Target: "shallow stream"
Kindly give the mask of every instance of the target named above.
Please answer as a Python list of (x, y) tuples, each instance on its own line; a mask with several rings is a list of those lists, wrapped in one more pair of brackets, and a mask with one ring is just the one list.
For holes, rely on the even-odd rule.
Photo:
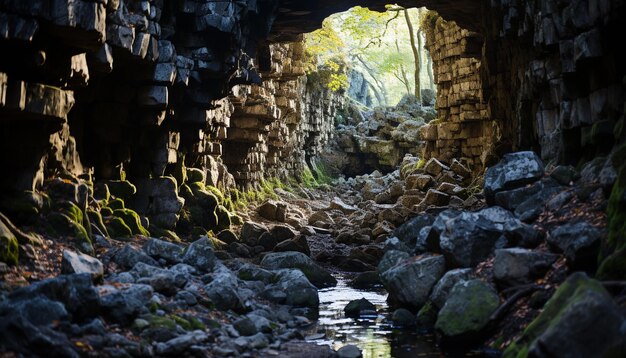
[[(316, 329), (306, 339), (321, 345), (329, 345), (336, 350), (345, 345), (354, 344), (362, 350), (364, 358), (391, 357), (403, 358), (408, 357), (439, 357), (443, 356), (434, 341), (434, 336), (418, 334), (414, 328), (408, 329), (400, 329), (394, 328), (390, 319), (391, 313), (386, 303), (387, 293), (382, 290), (377, 291), (356, 289), (348, 286), (349, 276), (340, 273), (335, 275), (338, 282), (336, 286), (319, 291), (320, 301), (319, 318)], [(363, 316), (356, 318), (345, 317), (344, 308), (351, 300), (364, 298), (373, 303), (377, 309), (377, 315)]]

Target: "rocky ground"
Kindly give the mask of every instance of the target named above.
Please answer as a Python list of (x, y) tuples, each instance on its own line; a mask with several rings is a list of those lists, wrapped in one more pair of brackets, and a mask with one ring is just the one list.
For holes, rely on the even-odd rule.
[[(332, 271), (358, 272), (351, 285), (360, 288), (383, 287), (388, 291), (394, 325), (405, 329), (434, 330), (444, 351), (488, 346), (509, 356), (623, 356), (626, 347), (624, 338), (626, 285), (620, 281), (595, 280), (600, 243), (606, 235), (606, 195), (616, 177), (609, 158), (590, 161), (579, 170), (564, 166), (547, 169), (533, 152), (510, 153), (485, 173), (483, 180), (472, 179), (472, 173), (458, 160), (446, 165), (433, 158), (425, 163), (408, 154), (398, 170), (385, 175), (378, 172), (311, 188), (274, 189), (279, 199), (267, 201), (240, 215), (243, 223), (187, 243), (151, 237), (138, 218), (132, 236), (122, 242), (89, 232), (81, 242), (81, 226), (74, 225), (71, 233), (54, 238), (27, 225), (19, 229), (3, 216), (1, 227), (3, 238), (14, 236), (20, 243), (19, 266), (1, 265), (2, 283), (0, 298), (0, 350), (3, 356), (323, 356), (358, 357), (361, 353), (351, 345), (337, 352), (302, 341), (315, 319), (319, 302), (318, 289), (336, 284)], [(95, 195), (84, 181), (59, 180), (46, 186), (56, 208), (46, 215), (46, 223), (54, 228), (85, 220), (79, 217)], [(373, 306), (364, 300), (352, 302), (346, 309), (347, 317), (370, 313)], [(103, 226), (113, 228), (110, 216)], [(55, 226), (54, 217), (66, 220)]]

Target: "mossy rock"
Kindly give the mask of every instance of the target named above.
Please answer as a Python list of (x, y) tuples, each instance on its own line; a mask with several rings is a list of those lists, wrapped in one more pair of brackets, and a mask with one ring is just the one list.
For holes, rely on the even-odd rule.
[(82, 210), (75, 204), (71, 202), (62, 202), (58, 204), (58, 208), (66, 215), (74, 221), (82, 225), (84, 224), (84, 215)]
[(223, 204), (225, 200), (225, 197), (223, 193), (218, 188), (214, 186), (209, 185), (207, 186), (206, 187), (206, 191), (210, 192), (212, 194), (218, 199), (218, 203), (221, 204)]
[(17, 239), (14, 235), (4, 223), (0, 220), (0, 261), (11, 265), (15, 265), (18, 263), (19, 253), (19, 245)]
[(6, 197), (0, 200), (0, 210), (10, 216), (13, 220), (17, 220), (19, 222), (33, 222), (39, 214), (44, 209), (44, 196), (38, 192), (28, 191), (23, 191), (10, 194)]
[(600, 265), (596, 274), (596, 278), (602, 280), (623, 280), (626, 276), (626, 248), (622, 248), (614, 252), (604, 259)]
[(105, 217), (104, 222), (108, 232), (111, 238), (118, 239), (127, 239), (131, 237), (133, 233), (130, 227), (128, 227), (122, 218), (115, 216)]
[(131, 230), (132, 234), (141, 235), (148, 237), (150, 234), (143, 226), (141, 223), (141, 220), (139, 216), (135, 211), (128, 209), (118, 209), (113, 211), (113, 215), (122, 219), (126, 225)]
[(120, 198), (124, 200), (127, 200), (137, 193), (137, 188), (133, 184), (126, 180), (107, 181), (107, 186), (109, 190), (110, 194), (117, 198)]
[(100, 213), (102, 217), (112, 216), (113, 214), (113, 210), (111, 208), (107, 207), (103, 207), (100, 209)]
[(172, 242), (178, 242), (176, 243), (182, 242), (181, 238), (173, 231), (165, 229), (152, 225), (151, 226), (151, 231), (153, 236), (159, 238)]
[(197, 182), (193, 182), (195, 183), (187, 183), (187, 185), (191, 190), (194, 194), (198, 191), (205, 191), (206, 189), (205, 185), (203, 183)]
[(229, 229), (231, 225), (230, 213), (228, 211), (224, 206), (220, 205), (216, 209), (215, 213), (217, 217), (218, 221), (217, 226), (215, 232), (219, 232), (223, 230)]
[(111, 199), (111, 194), (109, 188), (107, 184), (102, 182), (100, 182), (95, 185), (94, 190), (94, 198), (97, 200), (107, 202)]
[(58, 234), (70, 237), (73, 245), (76, 249), (86, 254), (93, 255), (94, 251), (88, 232), (82, 224), (74, 220), (64, 213), (54, 212), (47, 215), (47, 220), (55, 232)]
[[(503, 358), (523, 358), (528, 357), (530, 352), (545, 344), (555, 345), (545, 340), (550, 337), (564, 335), (572, 338), (572, 334), (580, 338), (580, 342), (571, 341), (571, 346), (564, 347), (558, 343), (559, 347), (548, 348), (544, 347), (539, 350), (547, 349), (545, 356), (553, 356), (555, 349), (559, 350), (563, 356), (591, 356), (577, 350), (584, 349), (593, 351), (595, 356), (605, 356), (597, 348), (607, 349), (611, 347), (602, 342), (597, 341), (611, 340), (611, 333), (621, 336), (620, 329), (622, 319), (612, 311), (620, 311), (611, 296), (598, 281), (591, 279), (581, 271), (571, 275), (558, 289), (546, 304), (542, 312), (527, 327), (520, 338), (508, 347), (503, 354)], [(591, 322), (598, 325), (598, 327), (574, 327), (573, 324), (587, 324)], [(595, 315), (599, 312), (607, 317), (599, 317)], [(566, 323), (566, 332), (562, 331)], [(585, 316), (582, 312), (589, 313)]]
[(94, 225), (101, 231), (104, 236), (108, 237), (109, 235), (106, 227), (103, 220), (102, 215), (98, 212), (92, 209), (87, 209), (87, 216), (89, 217), (90, 221), (91, 224)]
[(231, 225), (243, 225), (244, 222), (242, 218), (239, 216), (235, 214), (231, 214), (230, 217)]
[(204, 171), (200, 169), (196, 168), (187, 168), (187, 182), (190, 183), (200, 183), (204, 184), (206, 179), (206, 176)]
[(416, 318), (417, 322), (417, 325), (419, 328), (428, 330), (433, 328), (436, 322), (438, 312), (436, 306), (429, 300), (419, 311)]
[[(616, 253), (626, 251), (626, 167), (625, 162), (621, 162), (618, 177), (613, 186), (607, 205), (608, 233), (606, 239), (602, 241), (600, 253), (598, 275), (604, 279), (626, 279), (626, 275), (618, 276), (620, 272), (624, 272), (623, 267), (626, 265), (619, 259), (624, 256)], [(613, 160), (614, 166), (616, 163), (616, 158), (621, 159), (626, 156), (626, 146), (622, 146), (614, 153)], [(605, 262), (610, 258), (610, 262)]]
[(192, 189), (186, 183), (179, 188), (179, 196), (180, 196), (186, 200), (188, 200), (192, 199), (194, 195)]
[(124, 201), (120, 198), (116, 198), (109, 200), (107, 204), (107, 207), (113, 210), (124, 209), (125, 209), (125, 205)]
[(457, 283), (452, 289), (444, 305), (439, 312), (435, 326), (438, 332), (442, 333), (442, 344), (449, 345), (465, 346), (478, 342), (481, 338), (492, 314), (499, 307), (499, 296), (493, 287), (483, 281), (477, 279)]

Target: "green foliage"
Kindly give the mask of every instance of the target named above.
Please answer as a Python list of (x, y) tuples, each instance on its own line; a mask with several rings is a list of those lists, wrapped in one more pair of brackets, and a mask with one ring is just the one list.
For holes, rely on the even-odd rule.
[(14, 235), (4, 223), (0, 220), (0, 262), (4, 262), (11, 265), (16, 265), (18, 262), (19, 248), (17, 239)]
[(151, 235), (143, 226), (140, 219), (139, 215), (135, 211), (128, 209), (118, 209), (113, 212), (114, 216), (118, 217), (123, 220), (126, 226), (131, 230), (132, 234), (141, 235), (147, 237)]

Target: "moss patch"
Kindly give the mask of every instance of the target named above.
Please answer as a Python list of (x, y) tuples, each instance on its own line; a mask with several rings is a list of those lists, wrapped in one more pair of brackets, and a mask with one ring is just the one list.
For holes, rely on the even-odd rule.
[(524, 331), (523, 335), (506, 349), (503, 355), (504, 358), (522, 358), (527, 357), (529, 348), (537, 338), (550, 327), (558, 322), (562, 314), (567, 311), (569, 307), (573, 305), (580, 300), (585, 298), (590, 292), (598, 292), (604, 295), (610, 296), (599, 282), (589, 278), (583, 273), (574, 273), (563, 283), (546, 304), (542, 312)]
[(113, 211), (113, 215), (123, 220), (127, 227), (131, 230), (132, 234), (141, 235), (148, 237), (150, 234), (143, 226), (141, 223), (141, 220), (139, 216), (135, 211), (128, 209), (118, 209)]
[(104, 218), (104, 222), (108, 232), (112, 238), (117, 239), (127, 239), (131, 237), (133, 233), (131, 229), (126, 224), (122, 218), (114, 216)]
[(19, 247), (18, 242), (16, 238), (6, 225), (0, 220), (0, 261), (4, 262), (8, 264), (15, 265), (18, 263), (19, 253)]

